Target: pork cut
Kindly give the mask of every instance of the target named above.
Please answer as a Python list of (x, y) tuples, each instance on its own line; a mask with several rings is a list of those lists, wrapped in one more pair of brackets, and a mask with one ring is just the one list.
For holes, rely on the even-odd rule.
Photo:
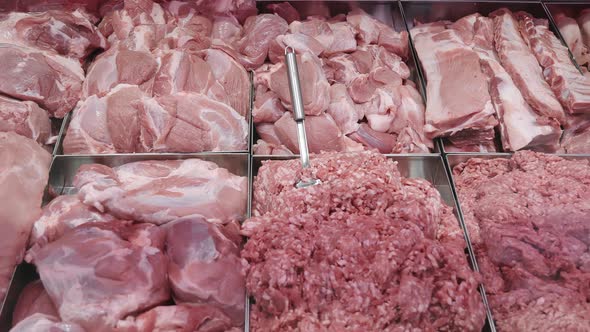
[(32, 331), (45, 332), (87, 332), (82, 327), (76, 324), (72, 323), (67, 323), (61, 322), (59, 318), (38, 313), (28, 317), (12, 328), (9, 332), (28, 332)]
[(224, 89), (227, 95), (229, 105), (242, 116), (247, 117), (250, 99), (250, 78), (244, 67), (234, 59), (223, 51), (212, 49), (206, 50), (205, 60), (209, 65), (215, 78)]
[(571, 113), (590, 113), (590, 80), (579, 72), (575, 65), (571, 62), (568, 49), (561, 42), (546, 26), (540, 25), (536, 25), (530, 15), (522, 14), (519, 18), (521, 32), (539, 63), (544, 68), (543, 73), (545, 79), (565, 109)]
[(1, 253), (0, 260), (0, 299), (4, 299), (15, 267), (22, 261), (24, 252), (31, 228), (34, 222), (41, 215), (41, 206), (44, 190), (48, 180), (48, 174), (52, 156), (34, 141), (11, 132), (6, 133), (0, 132), (0, 189), (0, 200), (5, 208), (0, 209), (0, 233), (2, 237), (0, 244)]
[(236, 42), (236, 48), (239, 53), (239, 60), (246, 69), (255, 69), (263, 64), (268, 54), (270, 44), (276, 37), (283, 34), (289, 29), (286, 21), (278, 15), (270, 14), (260, 14), (262, 15), (252, 16), (245, 20), (244, 26), (243, 37)]
[(112, 330), (116, 327), (118, 322), (128, 315), (162, 303), (169, 298), (169, 291), (166, 272), (167, 264), (166, 256), (158, 249), (150, 246), (138, 246), (127, 241), (119, 233), (117, 227), (112, 228), (94, 223), (82, 225), (67, 233), (59, 239), (33, 252), (32, 256), (44, 286), (57, 308), (60, 316), (64, 321), (78, 324), (86, 329), (95, 331)]
[(584, 43), (581, 30), (576, 19), (569, 17), (562, 13), (559, 13), (553, 16), (557, 26), (567, 45), (571, 51), (575, 59), (579, 65), (586, 65), (590, 60), (590, 55), (587, 47)]
[(112, 168), (97, 164), (82, 165), (75, 176), (74, 184), (79, 191), (78, 195), (84, 204), (90, 205), (102, 212), (107, 212), (116, 218), (158, 224), (164, 224), (184, 216), (199, 215), (211, 221), (224, 222), (243, 219), (246, 209), (247, 179), (233, 174), (213, 163), (196, 159), (185, 160), (149, 161), (135, 162)]
[(111, 215), (104, 214), (93, 208), (83, 204), (76, 195), (63, 195), (55, 198), (48, 204), (44, 206), (41, 217), (34, 222), (29, 241), (29, 246), (35, 247), (44, 245), (54, 241), (59, 238), (68, 231), (82, 224), (93, 222), (110, 222), (115, 220)]
[(4, 96), (0, 96), (0, 132), (14, 132), (18, 134), (32, 139), (41, 144), (46, 144), (50, 143), (51, 131), (51, 123), (47, 112), (38, 106), (36, 103), (28, 101), (23, 102)]
[(168, 267), (168, 275), (175, 301), (181, 303), (209, 304), (221, 309), (232, 321), (235, 326), (240, 326), (244, 324), (245, 266), (240, 257), (239, 247), (240, 243), (236, 243), (229, 238), (218, 224), (211, 223), (201, 217), (192, 217), (180, 219), (166, 225), (167, 231), (167, 246), (166, 253), (170, 260)]
[(0, 93), (22, 100), (36, 102), (53, 116), (58, 118), (62, 118), (73, 109), (80, 96), (84, 79), (84, 72), (79, 62), (47, 51), (41, 51), (34, 48), (5, 43), (0, 43), (0, 56), (3, 60), (0, 65), (0, 72), (2, 72), (2, 79), (0, 83)]
[(549, 85), (545, 82), (541, 68), (535, 57), (523, 39), (519, 31), (519, 25), (517, 20), (509, 10), (504, 9), (492, 14), (494, 21), (494, 45), (502, 65), (510, 75), (525, 99), (536, 112), (549, 118), (557, 120), (560, 124), (565, 122), (565, 115), (562, 107)]
[[(254, 183), (253, 217), (243, 224), (242, 233), (249, 237), (241, 255), (250, 263), (245, 285), (255, 301), (251, 306), (250, 327), (253, 331), (281, 331), (289, 329), (312, 330), (346, 330), (350, 325), (362, 330), (393, 331), (401, 327), (405, 329), (481, 331), (485, 317), (484, 310), (478, 290), (478, 276), (470, 270), (463, 253), (464, 243), (461, 231), (451, 209), (443, 203), (437, 190), (424, 179), (409, 179), (401, 177), (395, 163), (374, 152), (357, 153), (328, 153), (312, 157), (312, 168), (303, 170), (294, 160), (264, 162)], [(299, 179), (310, 177), (321, 179), (322, 185), (299, 189), (292, 185)]]
[(59, 317), (57, 310), (48, 294), (45, 290), (41, 281), (39, 279), (28, 284), (22, 291), (19, 297), (12, 316), (12, 325), (14, 326), (30, 316), (37, 314), (42, 314), (54, 317)]
[(97, 50), (107, 48), (106, 40), (94, 25), (96, 19), (80, 8), (73, 11), (55, 10), (27, 13), (13, 12), (3, 15), (0, 19), (0, 30), (4, 31), (0, 38), (0, 42), (16, 45), (20, 45), (47, 51), (51, 51), (64, 56), (74, 58), (82, 61), (89, 55)]

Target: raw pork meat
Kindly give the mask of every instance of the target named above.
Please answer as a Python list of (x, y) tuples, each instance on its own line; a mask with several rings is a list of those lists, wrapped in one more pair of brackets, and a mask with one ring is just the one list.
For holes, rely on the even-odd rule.
[(4, 43), (0, 43), (0, 56), (3, 60), (0, 64), (0, 70), (3, 78), (0, 82), (0, 93), (22, 100), (34, 101), (47, 110), (53, 117), (62, 118), (72, 109), (79, 99), (84, 78), (84, 72), (78, 61), (32, 48)]
[(506, 9), (502, 9), (492, 14), (494, 21), (494, 44), (500, 60), (503, 66), (512, 78), (515, 84), (520, 90), (524, 98), (535, 111), (542, 115), (556, 120), (562, 125), (565, 121), (565, 115), (562, 107), (551, 89), (544, 79), (542, 69), (531, 51), (521, 36), (519, 30), (519, 26), (518, 22), (510, 11)]
[(518, 152), (510, 159), (471, 159), (455, 167), (453, 172), (458, 190), (459, 200), (474, 247), (496, 324), (501, 331), (585, 331), (590, 329), (590, 294), (588, 286), (590, 281), (590, 227), (587, 223), (590, 197), (590, 165), (587, 160), (568, 160), (555, 156), (526, 151)]
[(86, 332), (81, 326), (71, 323), (64, 323), (59, 320), (59, 318), (38, 313), (31, 316), (22, 321), (11, 329), (10, 332), (29, 332), (33, 331), (40, 332)]
[(146, 309), (164, 302), (170, 298), (166, 272), (167, 262), (166, 256), (157, 248), (149, 246), (139, 246), (125, 240), (119, 233), (120, 228), (116, 225), (111, 228), (108, 224), (94, 223), (82, 225), (67, 233), (59, 239), (33, 252), (33, 259), (44, 285), (64, 321), (78, 324), (84, 328), (92, 331), (113, 330), (117, 325), (118, 321), (130, 314)]
[(160, 306), (143, 313), (133, 320), (128, 319), (120, 323), (119, 327), (123, 330), (127, 329), (140, 332), (168, 332), (172, 331), (179, 332), (209, 332), (220, 331), (237, 332), (241, 330), (232, 328), (231, 320), (224, 315), (221, 311), (211, 306), (205, 305), (197, 305), (181, 304), (183, 305), (165, 306)]
[(561, 143), (562, 151), (560, 152), (575, 154), (586, 154), (590, 153), (590, 116), (586, 114), (575, 116), (571, 115), (567, 117), (568, 121), (566, 128), (564, 131)]
[[(450, 207), (444, 204), (438, 191), (424, 179), (402, 179), (395, 163), (378, 154), (366, 153), (330, 153), (312, 157), (312, 169), (302, 170), (296, 160), (264, 162), (254, 183), (253, 217), (244, 223), (242, 231), (249, 238), (241, 254), (250, 264), (246, 280), (248, 291), (256, 299), (251, 308), (251, 327), (252, 331), (317, 330), (346, 330), (352, 326), (363, 331), (393, 331), (401, 329), (481, 331), (485, 318), (484, 310), (478, 290), (478, 276), (469, 269), (463, 250), (465, 245), (461, 231)], [(298, 179), (310, 176), (320, 179), (323, 184), (298, 190), (293, 185)]]
[(206, 52), (205, 59), (211, 68), (215, 78), (225, 90), (230, 106), (241, 115), (245, 117), (248, 115), (248, 111), (250, 98), (250, 79), (245, 69), (229, 55), (219, 50), (209, 49), (204, 52)]
[(194, 159), (185, 160), (151, 161), (135, 162), (112, 168), (97, 164), (81, 165), (73, 183), (79, 191), (78, 195), (83, 203), (94, 207), (102, 212), (107, 212), (116, 218), (158, 224), (163, 224), (188, 215), (200, 215), (210, 221), (223, 222), (242, 219), (246, 212), (247, 190), (247, 178), (234, 175), (210, 162)]
[(138, 86), (128, 85), (119, 85), (103, 97), (92, 96), (77, 106), (64, 140), (64, 154), (132, 152), (191, 152), (214, 151), (238, 151), (247, 149), (248, 125), (243, 117), (228, 105), (214, 100), (202, 94), (181, 92), (150, 99)]
[(54, 241), (59, 238), (68, 231), (82, 224), (93, 222), (105, 222), (116, 221), (111, 215), (101, 213), (90, 206), (84, 205), (76, 195), (64, 195), (59, 196), (43, 207), (43, 211), (41, 217), (34, 222), (29, 241), (29, 245), (33, 247), (41, 246)]
[(587, 64), (590, 60), (590, 55), (588, 49), (583, 40), (581, 31), (576, 20), (567, 16), (562, 13), (558, 13), (560, 14), (554, 15), (554, 19), (559, 30), (575, 59), (580, 66)]
[(590, 79), (581, 74), (576, 67), (571, 61), (568, 50), (561, 42), (546, 26), (540, 25), (535, 25), (532, 17), (528, 15), (520, 15), (521, 32), (538, 61), (544, 69), (543, 74), (546, 80), (557, 97), (565, 109), (571, 113), (590, 113)]
[(263, 64), (268, 54), (270, 44), (277, 36), (285, 34), (288, 29), (287, 22), (279, 16), (272, 14), (261, 14), (261, 15), (249, 17), (244, 24), (244, 34), (242, 38), (235, 43), (240, 54), (238, 59), (246, 69), (255, 69)]
[(46, 144), (50, 143), (51, 129), (51, 123), (47, 112), (39, 107), (36, 103), (28, 101), (23, 102), (10, 98), (4, 96), (0, 96), (0, 132), (14, 132), (18, 134), (32, 139), (41, 144)]
[(0, 182), (0, 199), (3, 207), (11, 207), (0, 209), (0, 233), (2, 237), (0, 244), (0, 299), (4, 299), (15, 267), (22, 259), (31, 228), (34, 222), (41, 215), (41, 206), (44, 190), (48, 180), (48, 174), (52, 156), (34, 141), (14, 133), (6, 133), (0, 132)]
[(241, 326), (244, 322), (245, 268), (240, 257), (239, 247), (240, 243), (236, 243), (226, 236), (220, 226), (199, 217), (192, 217), (178, 220), (167, 225), (167, 247), (166, 252), (170, 260), (168, 267), (168, 274), (175, 301), (179, 303), (187, 303), (210, 304), (223, 310), (226, 315), (231, 318), (235, 326)]
[[(317, 116), (310, 116), (306, 117), (305, 124), (308, 142), (309, 151), (313, 153), (318, 153), (324, 151), (342, 151), (344, 148), (343, 136), (333, 118), (328, 114), (324, 114)], [(281, 143), (291, 151), (295, 153), (299, 153), (296, 124), (291, 113), (285, 113), (274, 125), (276, 134)]]
[(37, 280), (28, 284), (22, 291), (19, 297), (13, 313), (12, 320), (13, 326), (30, 316), (37, 314), (42, 314), (54, 317), (59, 317), (57, 310), (48, 294), (45, 290), (41, 281)]
[(0, 37), (0, 42), (31, 47), (43, 50), (52, 51), (64, 56), (82, 60), (98, 49), (105, 49), (107, 45), (105, 39), (95, 26), (95, 19), (80, 8), (74, 11), (52, 10), (35, 13), (22, 13), (14, 12), (7, 14), (0, 18), (0, 30), (4, 32)]
[(411, 31), (427, 80), (427, 101), (425, 117), (426, 121), (425, 132), (428, 137), (450, 136), (462, 130), (469, 129), (486, 131), (491, 129), (497, 125), (497, 121), (494, 117), (495, 113), (489, 94), (485, 75), (481, 72), (479, 55), (469, 47), (464, 44), (459, 33), (453, 29), (441, 30), (437, 27), (423, 28), (419, 26)]

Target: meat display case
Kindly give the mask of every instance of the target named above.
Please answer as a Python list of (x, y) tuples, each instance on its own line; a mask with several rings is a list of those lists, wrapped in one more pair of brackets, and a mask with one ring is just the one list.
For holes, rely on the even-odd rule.
[[(442, 157), (433, 155), (428, 156), (410, 155), (387, 155), (388, 158), (397, 162), (397, 165), (402, 177), (411, 178), (421, 178), (426, 180), (433, 184), (440, 194), (445, 203), (453, 208), (453, 212), (457, 219), (461, 228), (466, 236), (467, 232), (458, 212), (458, 206), (454, 196), (454, 191)], [(251, 164), (250, 187), (250, 204), (252, 203), (253, 195), (253, 188), (252, 184), (263, 161), (272, 160), (284, 160), (297, 158), (293, 156), (274, 157), (262, 156), (253, 156)], [(486, 322), (483, 331), (496, 331), (492, 318), (484, 288), (480, 286), (480, 292), (486, 312)], [(471, 264), (472, 268), (477, 269), (477, 265), (473, 255), (469, 239), (466, 237), (466, 251), (466, 257)], [(249, 305), (247, 305), (245, 331), (249, 331)]]
[[(408, 31), (412, 29), (416, 22), (426, 23), (444, 20), (455, 21), (470, 14), (477, 13), (486, 16), (492, 12), (501, 8), (507, 8), (513, 12), (524, 11), (530, 13), (536, 18), (545, 19), (549, 21), (549, 28), (560, 40), (563, 45), (566, 45), (550, 14), (541, 1), (533, 2), (501, 1), (478, 1), (474, 2), (468, 1), (427, 1), (400, 1)], [(421, 91), (426, 91), (426, 79), (421, 65), (418, 60), (417, 67), (423, 86)], [(472, 154), (475, 152), (453, 152), (445, 150), (445, 145), (447, 140), (443, 138), (440, 144), (442, 153), (465, 154)], [(412, 37), (410, 36), (412, 49), (415, 53), (415, 58), (418, 59), (418, 55), (413, 43)], [(570, 57), (574, 63), (572, 55), (570, 51)], [(497, 133), (495, 142), (498, 140)]]
[[(133, 162), (151, 160), (181, 160), (194, 158), (212, 162), (236, 175), (247, 177), (251, 174), (251, 159), (247, 153), (196, 153), (194, 154), (122, 154), (110, 155), (78, 156), (62, 155), (54, 156), (49, 175), (49, 180), (44, 199), (44, 205), (58, 195), (75, 194), (75, 189), (73, 185), (74, 176), (81, 165), (95, 163), (113, 167)], [(4, 332), (10, 330), (13, 312), (20, 293), (28, 283), (39, 278), (34, 266), (23, 262), (16, 267), (4, 302), (0, 302), (0, 332)], [(247, 208), (247, 218), (250, 213), (250, 195), (248, 195)], [(249, 181), (249, 193), (250, 191), (251, 181)]]

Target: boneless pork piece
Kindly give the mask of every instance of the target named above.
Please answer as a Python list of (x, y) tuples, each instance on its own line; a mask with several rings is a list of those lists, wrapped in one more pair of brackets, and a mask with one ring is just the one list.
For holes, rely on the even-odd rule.
[(262, 14), (257, 16), (252, 16), (247, 19), (244, 24), (244, 28), (243, 37), (236, 42), (237, 50), (240, 53), (239, 60), (246, 69), (253, 69), (257, 68), (263, 64), (268, 54), (270, 44), (276, 37), (283, 34), (289, 29), (286, 21), (278, 15), (268, 14)]
[(57, 310), (48, 294), (45, 290), (41, 281), (37, 280), (28, 284), (23, 290), (19, 296), (18, 300), (13, 312), (12, 321), (13, 326), (32, 315), (38, 314), (42, 314), (54, 317), (59, 317)]
[(590, 280), (590, 227), (588, 223), (588, 214), (590, 166), (586, 160), (567, 160), (556, 156), (525, 151), (516, 153), (511, 159), (485, 159), (474, 158), (456, 166), (453, 171), (458, 190), (459, 200), (474, 247), (496, 324), (502, 330), (586, 331), (590, 328), (589, 284)]
[(128, 315), (162, 303), (169, 298), (166, 270), (167, 266), (167, 258), (159, 249), (149, 246), (139, 246), (125, 240), (120, 233), (124, 229), (117, 225), (110, 227), (100, 224), (85, 224), (67, 233), (59, 239), (33, 252), (32, 257), (44, 286), (58, 310), (60, 316), (64, 321), (78, 324), (87, 330), (113, 330), (119, 321)]
[(47, 112), (38, 106), (36, 103), (28, 101), (23, 102), (4, 96), (0, 96), (0, 132), (7, 132), (11, 131), (34, 140), (41, 144), (50, 143), (51, 129), (51, 123)]
[(59, 318), (38, 313), (40, 314), (35, 314), (25, 319), (11, 329), (10, 332), (28, 332), (32, 331), (41, 332), (87, 332), (82, 327), (76, 324), (72, 323), (65, 323), (60, 321)]
[[(311, 169), (303, 170), (293, 161), (270, 161), (263, 164), (254, 183), (253, 217), (243, 224), (242, 233), (249, 237), (242, 252), (249, 265), (246, 281), (247, 290), (255, 300), (251, 308), (251, 329), (255, 331), (314, 330), (345, 330), (351, 327), (362, 331), (431, 330), (480, 331), (486, 318), (478, 289), (479, 277), (469, 267), (465, 258), (462, 232), (450, 208), (442, 200), (438, 191), (427, 180), (402, 178), (395, 164), (375, 152), (358, 153), (328, 153), (312, 157)], [(294, 186), (299, 178), (320, 178), (320, 185), (299, 189)]]
[(245, 265), (240, 258), (239, 243), (232, 241), (218, 224), (211, 223), (202, 218), (196, 217), (182, 218), (167, 225), (167, 247), (166, 252), (170, 260), (168, 267), (168, 275), (175, 301), (181, 303), (209, 304), (221, 309), (232, 321), (235, 326), (240, 326), (244, 324)]
[(48, 204), (44, 206), (41, 217), (34, 222), (29, 241), (29, 246), (42, 245), (51, 242), (59, 238), (67, 231), (85, 223), (92, 222), (107, 222), (116, 220), (112, 216), (102, 213), (95, 209), (82, 203), (76, 195), (63, 195), (55, 198)]
[(0, 209), (0, 299), (4, 299), (10, 279), (17, 264), (21, 262), (32, 225), (36, 219), (40, 216), (43, 193), (48, 180), (48, 176), (51, 159), (51, 155), (34, 141), (14, 133), (0, 133), (0, 194), (0, 200), (5, 208)]
[(84, 72), (79, 62), (73, 59), (64, 57), (53, 53), (23, 46), (5, 43), (0, 43), (0, 56), (3, 60), (0, 64), (0, 69), (3, 78), (0, 83), (0, 93), (22, 100), (32, 101), (37, 103), (55, 117), (62, 118), (72, 109), (79, 99), (84, 79)]
[(84, 204), (90, 205), (102, 212), (106, 212), (119, 219), (158, 224), (164, 224), (182, 217), (192, 215), (199, 215), (209, 220), (225, 223), (232, 220), (241, 220), (246, 213), (247, 189), (247, 179), (233, 174), (211, 162), (195, 159), (185, 160), (149, 161), (135, 162), (112, 168), (97, 164), (81, 165), (73, 183), (79, 191), (78, 195)]
[(54, 10), (27, 13), (17, 12), (12, 12), (0, 18), (0, 28), (3, 32), (0, 40), (5, 43), (27, 46), (45, 50), (53, 51), (61, 55), (82, 60), (96, 50), (106, 48), (106, 41), (94, 24), (96, 19), (80, 8), (74, 11)]

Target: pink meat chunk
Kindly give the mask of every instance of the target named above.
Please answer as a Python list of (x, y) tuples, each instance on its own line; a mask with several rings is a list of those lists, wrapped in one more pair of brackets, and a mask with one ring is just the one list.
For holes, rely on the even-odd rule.
[(63, 195), (54, 199), (48, 204), (44, 206), (41, 217), (35, 221), (31, 233), (29, 240), (29, 245), (33, 247), (41, 246), (54, 241), (59, 238), (68, 231), (82, 224), (93, 222), (110, 222), (115, 220), (111, 215), (104, 214), (93, 208), (83, 204), (76, 195)]
[(275, 92), (268, 90), (263, 86), (258, 86), (256, 89), (256, 96), (255, 96), (253, 113), (252, 115), (254, 123), (263, 123), (261, 122), (273, 123), (280, 119), (286, 111), (281, 102), (278, 95)]
[(213, 49), (207, 49), (205, 59), (211, 68), (214, 77), (224, 89), (229, 101), (229, 105), (242, 116), (246, 117), (248, 113), (250, 92), (250, 78), (244, 67), (227, 54), (221, 51)]
[(138, 85), (142, 86), (143, 90), (150, 92), (152, 88), (154, 75), (158, 69), (158, 63), (153, 55), (145, 51), (140, 51), (132, 50), (121, 47), (112, 47), (106, 52), (99, 55), (89, 68), (87, 76), (83, 86), (83, 96), (88, 97), (94, 95), (102, 96), (108, 93), (112, 89), (119, 84), (125, 84)]
[[(469, 267), (463, 251), (464, 243), (462, 233), (450, 207), (444, 204), (438, 191), (425, 179), (408, 179), (401, 176), (394, 162), (376, 153), (328, 153), (312, 157), (311, 169), (303, 170), (296, 160), (264, 162), (254, 183), (253, 217), (243, 224), (242, 233), (249, 237), (241, 254), (250, 263), (245, 285), (255, 301), (251, 307), (251, 329), (255, 331), (282, 331), (288, 329), (313, 330), (345, 330), (350, 325), (362, 330), (392, 330), (402, 326), (407, 329), (480, 331), (486, 318), (478, 289), (479, 277)], [(310, 176), (320, 179), (323, 184), (302, 190), (292, 186), (298, 179)]]
[(576, 19), (569, 17), (562, 13), (559, 13), (553, 16), (557, 26), (567, 45), (571, 51), (575, 59), (580, 66), (587, 64), (590, 60), (590, 56), (588, 48), (584, 43), (581, 30)]
[(552, 90), (543, 77), (542, 69), (531, 51), (521, 36), (519, 30), (518, 22), (510, 11), (506, 10), (501, 10), (494, 15), (494, 44), (501, 63), (512, 78), (515, 84), (521, 92), (524, 98), (535, 111), (542, 115), (556, 120), (560, 123), (565, 123), (565, 115), (562, 107)]
[(590, 166), (587, 160), (567, 160), (557, 156), (521, 150), (508, 159), (485, 159), (474, 158), (456, 166), (453, 171), (461, 206), (482, 273), (497, 328), (504, 330), (540, 330), (557, 331), (561, 330), (584, 331), (590, 328), (590, 312), (588, 283), (590, 279), (590, 231), (588, 223), (588, 210)]
[(82, 165), (75, 177), (74, 184), (79, 191), (78, 195), (84, 204), (92, 206), (102, 212), (106, 211), (118, 219), (163, 224), (188, 215), (200, 215), (211, 221), (224, 222), (242, 219), (246, 212), (247, 179), (233, 174), (213, 163), (196, 159), (185, 160), (149, 161), (135, 162), (112, 168), (96, 164)]
[(571, 62), (568, 49), (561, 42), (547, 27), (540, 25), (535, 25), (532, 17), (528, 15), (520, 15), (520, 24), (521, 32), (538, 61), (544, 69), (543, 72), (545, 79), (565, 109), (571, 113), (590, 113), (590, 80), (579, 72), (575, 65)]
[(0, 244), (1, 253), (0, 260), (0, 300), (5, 297), (15, 266), (22, 261), (27, 242), (33, 223), (41, 215), (41, 204), (45, 187), (47, 183), (51, 159), (51, 155), (34, 141), (14, 133), (0, 133), (0, 161), (0, 199), (6, 208), (0, 209), (0, 233), (2, 237)]
[(293, 21), (297, 21), (301, 20), (300, 14), (290, 3), (286, 2), (281, 2), (283, 3), (270, 4), (266, 7), (271, 11), (284, 19), (289, 24), (293, 22)]
[(45, 288), (58, 309), (60, 317), (65, 321), (75, 323), (89, 330), (114, 329), (119, 321), (128, 315), (157, 305), (169, 299), (169, 292), (166, 273), (167, 263), (166, 256), (158, 249), (150, 246), (142, 247), (126, 241), (115, 230), (107, 228), (101, 229), (98, 224), (86, 224), (78, 227), (57, 240), (34, 252), (33, 259)]
[[(319, 153), (323, 151), (342, 151), (344, 146), (343, 136), (333, 118), (327, 113), (317, 116), (308, 116), (305, 121), (305, 125), (308, 141), (308, 147), (310, 152), (315, 153)], [(294, 153), (299, 153), (296, 124), (291, 113), (285, 113), (275, 124), (275, 132), (281, 143)]]
[(19, 297), (12, 316), (12, 324), (14, 326), (25, 319), (35, 314), (42, 314), (54, 317), (59, 317), (57, 310), (48, 294), (45, 290), (41, 281), (37, 280), (28, 284), (22, 291)]
[(56, 317), (38, 313), (28, 317), (12, 328), (9, 332), (28, 332), (32, 331), (45, 332), (85, 332), (87, 331), (77, 324), (73, 323), (67, 323), (61, 322), (59, 318)]
[(335, 84), (330, 87), (330, 104), (326, 112), (332, 117), (339, 127), (341, 132), (345, 135), (349, 134), (357, 130), (359, 126), (358, 122), (363, 117), (357, 110), (354, 103), (348, 93), (346, 86), (343, 84)]
[(360, 9), (356, 9), (347, 14), (347, 22), (351, 24), (356, 31), (357, 38), (363, 45), (372, 44), (377, 44), (384, 47), (389, 51), (407, 59), (409, 47), (408, 45), (409, 41), (408, 33), (404, 31), (399, 33), (395, 31), (390, 27), (370, 16)]
[(167, 225), (167, 254), (170, 259), (168, 274), (175, 301), (179, 303), (186, 303), (209, 304), (221, 309), (232, 321), (235, 326), (240, 326), (244, 324), (245, 267), (240, 258), (239, 243), (235, 243), (225, 235), (219, 225), (211, 223), (202, 218), (184, 218)]
[(0, 96), (0, 132), (14, 132), (18, 134), (34, 140), (41, 144), (46, 144), (50, 142), (51, 130), (51, 123), (47, 112), (38, 106), (36, 103), (28, 101), (23, 102), (4, 96)]
[(26, 13), (12, 12), (0, 18), (0, 28), (4, 33), (0, 37), (0, 41), (4, 43), (26, 46), (54, 52), (64, 56), (82, 60), (97, 49), (105, 49), (107, 45), (105, 39), (95, 26), (92, 18), (84, 10), (78, 9), (74, 11), (54, 10)]
[(211, 306), (205, 305), (196, 305), (183, 304), (171, 306), (158, 306), (140, 315), (132, 320), (127, 320), (119, 324), (121, 329), (128, 329), (133, 331), (146, 332), (163, 332), (174, 331), (187, 332), (191, 331), (202, 332), (224, 331), (237, 332), (239, 329), (233, 330), (230, 319), (219, 310)]
[(4, 43), (0, 43), (0, 56), (3, 60), (0, 65), (0, 70), (3, 74), (3, 79), (0, 83), (0, 93), (22, 100), (32, 101), (37, 103), (48, 111), (53, 117), (63, 118), (66, 113), (70, 112), (78, 101), (82, 88), (82, 82), (84, 78), (84, 73), (79, 62), (73, 59), (27, 47)]
[(325, 46), (320, 43), (319, 41), (312, 37), (301, 33), (294, 33), (277, 36), (272, 42), (269, 47), (269, 59), (272, 63), (285, 62), (285, 48), (289, 46), (292, 47), (295, 53), (301, 54), (306, 52), (310, 52), (316, 56), (318, 56), (325, 51)]
[(254, 69), (263, 64), (268, 54), (270, 44), (277, 36), (285, 34), (288, 29), (288, 25), (286, 21), (279, 16), (272, 14), (261, 14), (261, 15), (249, 17), (244, 24), (244, 35), (236, 44), (241, 55), (240, 60), (243, 66), (247, 69)]
[(590, 153), (590, 116), (584, 114), (580, 115), (570, 115), (567, 117), (568, 121), (567, 126), (564, 131), (561, 142), (562, 152), (573, 154), (583, 154)]
[[(320, 115), (323, 111), (327, 109), (329, 102), (329, 84), (324, 74), (321, 63), (319, 58), (307, 52), (297, 56), (298, 67), (300, 80), (305, 83), (301, 85), (302, 89), (302, 96), (304, 111), (306, 115)], [(274, 66), (267, 71), (262, 73), (258, 73), (258, 75), (268, 76), (269, 88), (278, 95), (286, 109), (292, 110), (291, 98), (290, 93), (287, 73), (287, 69), (285, 63), (281, 63)]]
[(510, 76), (502, 66), (496, 61), (491, 59), (482, 61), (482, 70), (488, 75), (490, 87), (490, 94), (495, 107), (500, 124), (500, 132), (504, 151), (516, 151), (522, 149), (534, 149), (542, 151), (555, 151), (559, 145), (559, 141), (562, 132), (557, 121), (549, 119), (536, 113), (525, 100)]
[(496, 126), (497, 121), (494, 117), (495, 111), (488, 90), (486, 79), (480, 68), (480, 59), (477, 53), (465, 45), (456, 30), (426, 30), (422, 32), (418, 29), (412, 31), (414, 42), (427, 78), (427, 101), (425, 117), (426, 124), (425, 129), (427, 136), (431, 138), (443, 136), (449, 136), (464, 129), (471, 128), (481, 130), (487, 130)]

